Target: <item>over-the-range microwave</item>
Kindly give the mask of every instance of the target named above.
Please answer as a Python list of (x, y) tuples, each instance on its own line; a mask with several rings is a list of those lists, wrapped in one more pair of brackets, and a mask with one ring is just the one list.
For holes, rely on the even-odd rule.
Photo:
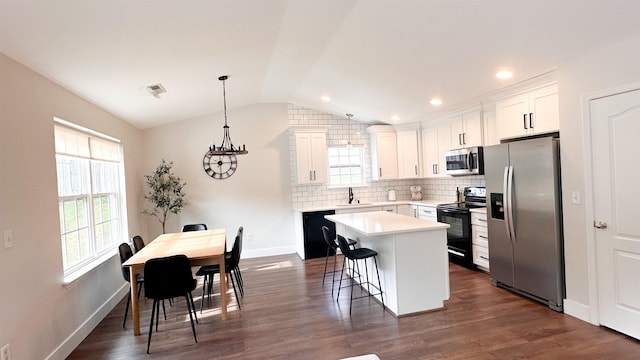
[(454, 176), (475, 175), (480, 175), (484, 174), (483, 153), (483, 147), (472, 147), (468, 148), (458, 149), (447, 151), (445, 155), (446, 169), (446, 174)]

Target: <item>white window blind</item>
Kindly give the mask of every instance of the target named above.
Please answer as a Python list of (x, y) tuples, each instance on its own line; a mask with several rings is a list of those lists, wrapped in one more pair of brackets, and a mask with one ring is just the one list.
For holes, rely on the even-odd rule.
[(121, 143), (87, 129), (72, 128), (57, 122), (54, 126), (59, 203), (62, 254), (65, 278), (94, 265), (104, 256), (112, 253), (113, 249), (125, 239), (124, 228), (124, 215), (126, 211), (123, 206), (126, 202), (121, 184), (124, 184), (124, 174), (122, 166)]

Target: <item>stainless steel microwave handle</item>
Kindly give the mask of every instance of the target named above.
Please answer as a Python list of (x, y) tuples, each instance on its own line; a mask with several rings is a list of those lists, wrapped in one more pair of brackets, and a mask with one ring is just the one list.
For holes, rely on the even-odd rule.
[(467, 170), (472, 171), (472, 154), (470, 150), (467, 150), (466, 154)]

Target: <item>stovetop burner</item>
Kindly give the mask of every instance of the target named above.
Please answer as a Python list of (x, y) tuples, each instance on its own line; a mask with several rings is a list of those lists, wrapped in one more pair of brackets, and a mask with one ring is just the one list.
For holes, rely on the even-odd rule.
[(466, 201), (464, 202), (458, 203), (454, 203), (442, 204), (438, 205), (438, 208), (447, 209), (469, 209), (485, 207), (487, 203), (483, 203), (471, 202)]
[(443, 210), (447, 210), (468, 211), (468, 209), (486, 207), (486, 191), (485, 187), (464, 187), (464, 196), (465, 200), (464, 202), (443, 204), (437, 206), (437, 209)]

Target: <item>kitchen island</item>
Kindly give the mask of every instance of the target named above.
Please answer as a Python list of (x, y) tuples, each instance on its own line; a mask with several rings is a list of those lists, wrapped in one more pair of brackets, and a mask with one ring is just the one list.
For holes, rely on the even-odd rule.
[[(325, 216), (325, 218), (336, 223), (336, 232), (348, 238), (356, 239), (359, 247), (365, 247), (378, 251), (378, 262), (385, 304), (394, 315), (400, 316), (443, 308), (445, 300), (449, 299), (449, 271), (446, 232), (450, 225), (382, 211), (375, 212), (355, 213)], [(368, 262), (370, 274), (376, 274), (372, 262)]]

